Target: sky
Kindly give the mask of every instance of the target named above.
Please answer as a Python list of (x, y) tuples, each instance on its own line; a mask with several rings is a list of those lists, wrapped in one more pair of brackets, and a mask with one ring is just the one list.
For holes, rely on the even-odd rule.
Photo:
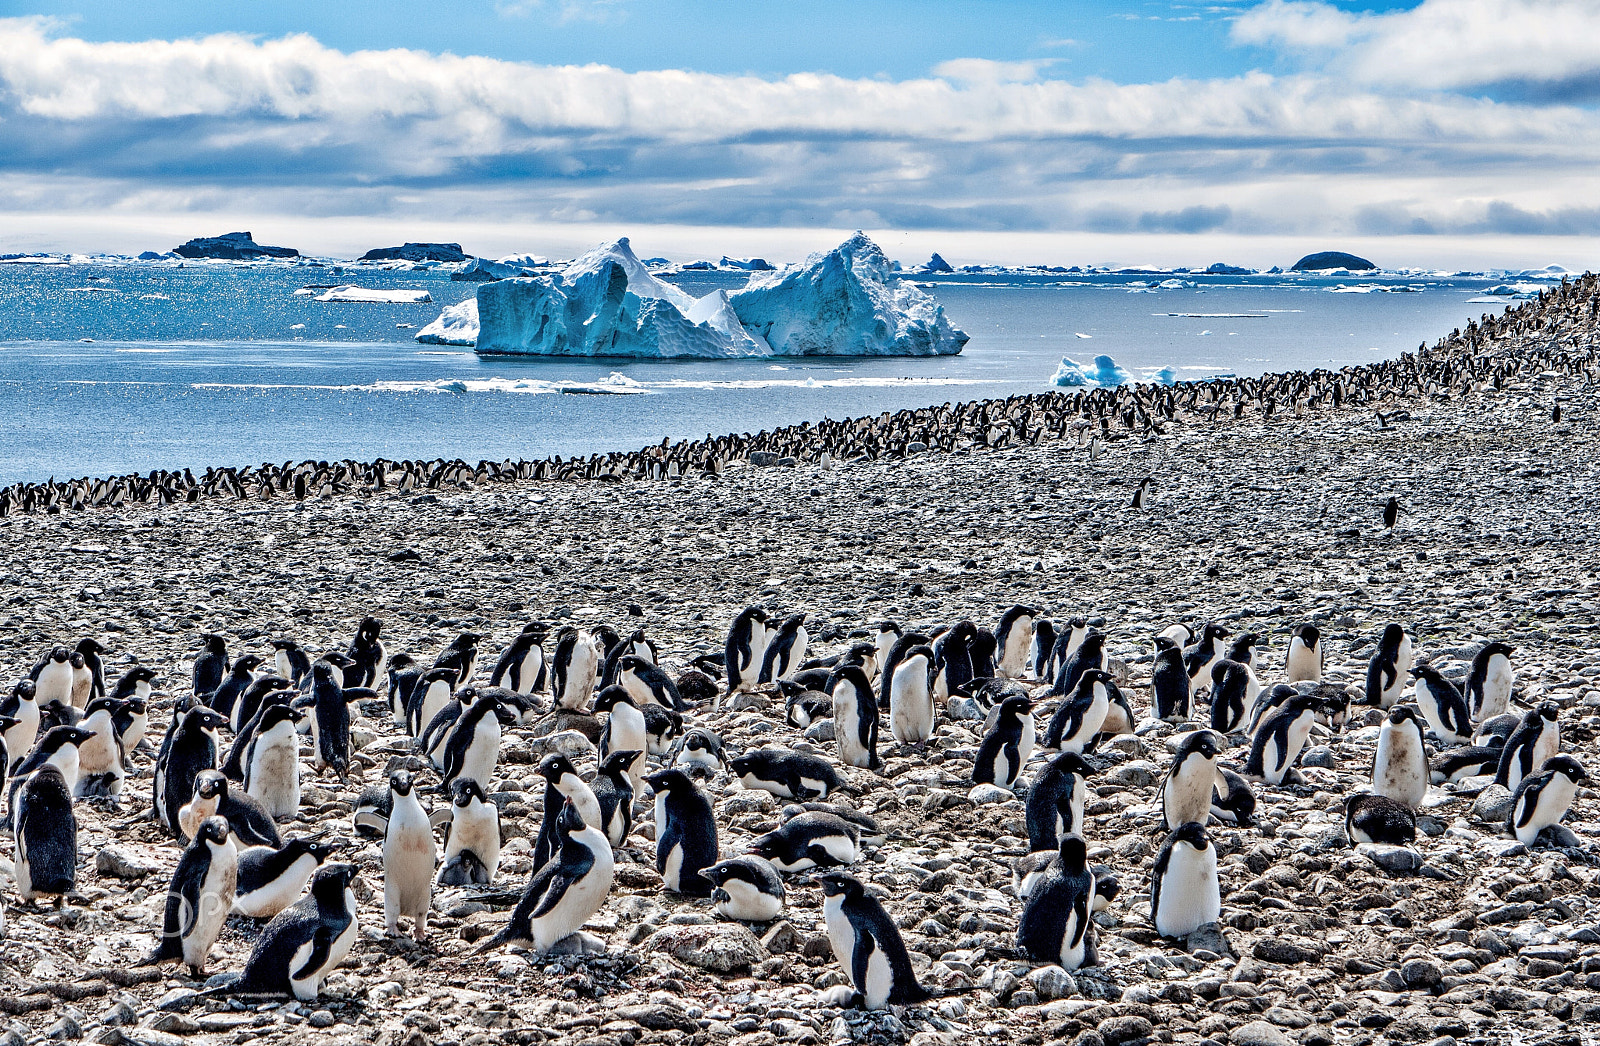
[(0, 2), (0, 251), (168, 249), (188, 237), (248, 228), (262, 241), (337, 256), (400, 240), (454, 239), (471, 252), (570, 255), (613, 235), (631, 235), (641, 252), (680, 258), (729, 254), (790, 261), (863, 228), (901, 258), (936, 249), (958, 262), (1285, 264), (1313, 249), (1352, 249), (1386, 265), (1590, 267), (1600, 241), (1600, 202), (1593, 190), (1600, 138), (1600, 4), (1590, 0), (1214, 0), (1208, 4), (1162, 0), (815, 0), (789, 5), (700, 0), (460, 0), (456, 3), (143, 0), (138, 4)]

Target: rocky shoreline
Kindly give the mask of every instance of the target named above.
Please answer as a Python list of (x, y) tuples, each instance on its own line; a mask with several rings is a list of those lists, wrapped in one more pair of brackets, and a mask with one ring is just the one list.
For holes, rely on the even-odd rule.
[[(721, 644), (730, 617), (750, 603), (812, 614), (825, 652), (882, 618), (927, 627), (968, 617), (988, 625), (1017, 601), (1102, 623), (1140, 719), (1148, 712), (1149, 637), (1172, 622), (1213, 619), (1266, 637), (1264, 682), (1277, 677), (1291, 626), (1314, 620), (1328, 643), (1328, 680), (1359, 683), (1376, 633), (1393, 620), (1413, 630), (1419, 654), (1458, 679), (1479, 642), (1498, 638), (1517, 646), (1517, 709), (1548, 699), (1561, 706), (1563, 748), (1594, 766), (1600, 759), (1599, 425), (1590, 376), (1528, 366), (1472, 392), (1355, 407), (1178, 417), (1093, 445), (1066, 440), (885, 458), (748, 464), (656, 482), (508, 483), (308, 500), (216, 501), (0, 519), (0, 669), (7, 688), (49, 642), (104, 637), (109, 677), (136, 662), (154, 667), (172, 694), (186, 693), (196, 633), (221, 633), (237, 655), (289, 635), (316, 653), (346, 643), (365, 614), (383, 619), (388, 650), (430, 659), (460, 630), (483, 632), (487, 661), (529, 620), (647, 630), (672, 672)], [(817, 991), (843, 980), (821, 927), (820, 893), (805, 874), (790, 876), (787, 917), (774, 927), (718, 923), (708, 904), (662, 894), (644, 802), (609, 900), (589, 926), (609, 950), (590, 959), (471, 953), (505, 918), (529, 872), (541, 801), (534, 769), (548, 741), (511, 729), (495, 786), (508, 846), (492, 891), (438, 890), (428, 943), (383, 938), (379, 848), (350, 830), (355, 794), (410, 751), (386, 717), (356, 720), (363, 772), (346, 787), (310, 774), (295, 834), (327, 828), (362, 871), (361, 940), (315, 1004), (196, 998), (200, 984), (169, 969), (132, 969), (154, 944), (165, 886), (180, 851), (149, 819), (150, 757), (140, 755), (119, 807), (80, 801), (80, 890), (65, 913), (22, 908), (7, 883), (0, 995), (1, 1041), (217, 1042), (536, 1043), (955, 1043), (970, 1037), (1107, 1046), (1154, 1042), (1324, 1046), (1396, 1042), (1574, 1044), (1600, 1015), (1600, 799), (1583, 789), (1566, 821), (1579, 847), (1531, 851), (1507, 837), (1473, 784), (1436, 786), (1425, 803), (1415, 861), (1379, 860), (1343, 841), (1343, 799), (1368, 784), (1377, 730), (1360, 709), (1342, 735), (1316, 738), (1300, 764), (1305, 785), (1263, 786), (1256, 829), (1215, 828), (1224, 898), (1219, 936), (1188, 954), (1149, 926), (1148, 870), (1161, 841), (1157, 788), (1170, 757), (1165, 723), (1116, 739), (1099, 754), (1085, 832), (1092, 862), (1112, 868), (1123, 893), (1099, 919), (1101, 966), (1071, 974), (1019, 958), (1011, 862), (1027, 849), (1020, 802), (972, 803), (970, 771), (982, 724), (944, 718), (926, 756), (884, 742), (884, 773), (847, 770), (859, 808), (872, 812), (890, 838), (850, 870), (885, 895), (926, 984), (947, 997), (899, 1012), (869, 1013), (821, 1005)], [(720, 776), (710, 784), (726, 855), (777, 824), (781, 803)], [(807, 743), (774, 699), (747, 710), (696, 713), (733, 748)], [(234, 918), (212, 956), (212, 971), (240, 968), (255, 928)], [(1392, 533), (1379, 520), (1390, 494), (1404, 509)], [(1145, 509), (1128, 508), (1136, 484), (1155, 477)], [(152, 711), (152, 734), (165, 727), (169, 701)]]

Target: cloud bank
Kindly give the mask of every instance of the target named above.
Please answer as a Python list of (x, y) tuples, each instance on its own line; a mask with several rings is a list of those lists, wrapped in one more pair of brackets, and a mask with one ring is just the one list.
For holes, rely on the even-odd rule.
[(1600, 154), (1600, 117), (1590, 105), (1600, 84), (1600, 9), (1568, 0), (1432, 0), (1399, 15), (1351, 15), (1325, 3), (1277, 0), (1247, 10), (1232, 27), (1236, 43), (1278, 52), (1288, 71), (1139, 84), (1053, 79), (1050, 61), (953, 60), (917, 80), (851, 79), (807, 72), (773, 80), (672, 70), (627, 72), (601, 65), (545, 66), (413, 50), (337, 51), (304, 34), (264, 40), (231, 35), (124, 43), (85, 42), (45, 18), (0, 19), (0, 212), (225, 212), (704, 225), (1230, 234), (1595, 234), (1591, 173)]

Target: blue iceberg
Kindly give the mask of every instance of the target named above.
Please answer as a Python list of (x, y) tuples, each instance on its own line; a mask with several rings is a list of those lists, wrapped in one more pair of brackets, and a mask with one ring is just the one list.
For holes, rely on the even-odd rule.
[(1109, 355), (1096, 355), (1090, 364), (1082, 364), (1064, 355), (1051, 381), (1053, 385), (1061, 387), (1114, 387), (1129, 383), (1134, 379), (1113, 360)]

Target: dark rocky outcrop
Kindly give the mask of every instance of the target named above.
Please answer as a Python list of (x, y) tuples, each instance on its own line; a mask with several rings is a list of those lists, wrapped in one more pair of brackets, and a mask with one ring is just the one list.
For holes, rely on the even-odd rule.
[(1204, 269), (1204, 274), (1223, 275), (1246, 275), (1253, 274), (1255, 270), (1244, 267), (1236, 266), (1220, 262), (1216, 262)]
[(460, 263), (467, 260), (469, 256), (463, 252), (458, 243), (428, 243), (408, 242), (398, 247), (375, 248), (365, 253), (358, 261), (379, 261), (400, 260), (414, 262), (430, 261), (435, 262)]
[(939, 254), (936, 252), (931, 255), (930, 261), (923, 267), (925, 271), (931, 273), (949, 273), (954, 271), (948, 262)]
[(1370, 270), (1378, 268), (1374, 263), (1355, 255), (1334, 251), (1313, 253), (1302, 258), (1291, 267), (1291, 271), (1315, 271), (1333, 269), (1362, 270)]
[(299, 252), (291, 248), (260, 245), (254, 242), (251, 231), (227, 233), (221, 236), (195, 238), (175, 248), (174, 253), (186, 258), (198, 259), (202, 258), (236, 260), (255, 260), (263, 258), (299, 258)]

